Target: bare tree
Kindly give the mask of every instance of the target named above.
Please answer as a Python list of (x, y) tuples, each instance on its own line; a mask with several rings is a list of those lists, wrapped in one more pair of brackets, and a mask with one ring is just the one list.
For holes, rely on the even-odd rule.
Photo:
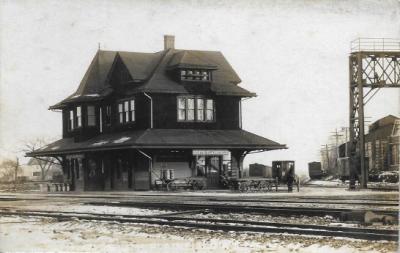
[[(45, 180), (46, 177), (53, 164), (59, 164), (55, 158), (51, 157), (34, 157), (32, 163), (32, 165), (38, 165), (41, 171), (41, 180)], [(29, 153), (34, 152), (46, 146), (47, 144), (47, 140), (46, 142), (44, 138), (37, 138), (36, 140), (30, 141), (25, 144), (25, 147), (24, 152)]]
[(15, 185), (16, 184), (18, 173), (21, 172), (21, 169), (19, 165), (19, 161), (18, 158), (15, 160), (7, 159), (2, 161), (0, 164), (0, 178), (5, 181), (14, 181)]

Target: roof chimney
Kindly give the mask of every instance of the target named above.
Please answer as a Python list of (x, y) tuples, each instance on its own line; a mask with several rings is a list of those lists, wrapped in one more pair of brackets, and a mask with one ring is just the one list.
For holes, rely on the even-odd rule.
[(164, 50), (170, 49), (174, 49), (176, 47), (174, 46), (175, 36), (173, 35), (164, 35)]

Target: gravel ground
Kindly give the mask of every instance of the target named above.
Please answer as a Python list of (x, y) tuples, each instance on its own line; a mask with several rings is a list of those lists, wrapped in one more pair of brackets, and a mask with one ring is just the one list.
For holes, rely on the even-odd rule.
[(293, 235), (232, 232), (221, 232), (160, 226), (151, 226), (127, 224), (122, 224), (114, 222), (102, 222), (73, 220), (60, 222), (55, 219), (47, 218), (7, 216), (9, 217), (0, 217), (0, 252), (139, 252), (245, 252), (292, 252), (309, 253), (318, 252), (331, 253), (347, 252), (351, 253), (362, 252), (396, 252), (397, 246), (395, 242), (354, 240), (328, 237), (297, 236)]

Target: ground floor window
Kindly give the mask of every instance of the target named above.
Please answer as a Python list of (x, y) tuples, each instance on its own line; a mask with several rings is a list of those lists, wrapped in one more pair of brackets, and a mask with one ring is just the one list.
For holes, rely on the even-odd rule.
[(400, 157), (399, 150), (399, 146), (397, 145), (391, 145), (391, 160), (390, 164), (392, 165), (396, 165), (399, 164), (399, 155)]
[(91, 159), (89, 159), (88, 164), (88, 172), (87, 174), (89, 179), (94, 178), (96, 177), (97, 173), (97, 165), (95, 160)]

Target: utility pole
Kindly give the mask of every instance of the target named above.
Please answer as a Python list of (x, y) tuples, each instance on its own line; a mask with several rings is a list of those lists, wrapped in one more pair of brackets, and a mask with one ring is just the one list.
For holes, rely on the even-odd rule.
[(331, 136), (335, 137), (335, 141), (336, 157), (336, 166), (335, 166), (337, 170), (338, 165), (339, 151), (339, 137), (344, 136), (340, 134), (339, 133), (337, 129), (336, 127), (335, 132), (330, 132), (334, 135)]
[(16, 192), (17, 188), (17, 176), (19, 165), (19, 159), (17, 156), (16, 161), (16, 163), (14, 173), (14, 189)]
[(348, 137), (348, 135), (349, 127), (341, 127), (341, 130), (344, 131), (345, 135), (345, 141), (344, 139), (345, 143), (345, 156), (347, 156), (348, 152), (348, 140), (349, 142)]
[[(330, 164), (329, 153), (328, 144), (323, 145), (321, 146), (325, 148), (325, 152), (327, 164), (327, 171), (328, 173), (331, 169), (329, 168), (331, 167)], [(323, 151), (322, 149), (321, 151)]]

